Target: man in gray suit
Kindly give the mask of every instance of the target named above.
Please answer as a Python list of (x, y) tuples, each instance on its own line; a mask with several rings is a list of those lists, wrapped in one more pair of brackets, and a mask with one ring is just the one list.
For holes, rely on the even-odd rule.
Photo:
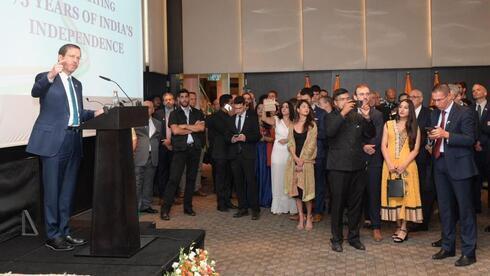
[(149, 122), (147, 126), (139, 127), (133, 129), (133, 146), (136, 181), (136, 187), (138, 203), (138, 208), (140, 212), (153, 213), (159, 212), (151, 207), (153, 186), (153, 181), (158, 161), (159, 145), (161, 137), (161, 129), (162, 127), (160, 121), (152, 117), (154, 111), (154, 107), (152, 101), (146, 101), (142, 104), (148, 107)]

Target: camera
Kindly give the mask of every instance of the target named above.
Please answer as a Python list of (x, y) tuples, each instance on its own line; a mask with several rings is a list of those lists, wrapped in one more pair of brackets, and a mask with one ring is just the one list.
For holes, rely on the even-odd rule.
[(363, 101), (361, 100), (354, 100), (350, 101), (355, 103), (354, 108), (361, 108), (363, 105)]

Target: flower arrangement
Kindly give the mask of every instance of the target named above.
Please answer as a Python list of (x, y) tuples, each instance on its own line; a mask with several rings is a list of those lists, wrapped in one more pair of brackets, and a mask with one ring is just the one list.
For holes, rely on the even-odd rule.
[(199, 248), (195, 249), (195, 243), (192, 243), (189, 249), (189, 253), (187, 255), (184, 251), (184, 248), (180, 248), (179, 261), (172, 264), (173, 272), (167, 272), (164, 276), (220, 276), (215, 270), (215, 266), (216, 262), (214, 260), (210, 260), (208, 255), (208, 251)]

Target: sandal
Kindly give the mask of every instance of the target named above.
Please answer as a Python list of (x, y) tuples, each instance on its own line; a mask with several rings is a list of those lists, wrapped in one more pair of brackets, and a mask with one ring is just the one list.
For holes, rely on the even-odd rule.
[(393, 233), (392, 237), (394, 240), (397, 236), (398, 238), (399, 232), (400, 234), (401, 228), (400, 227), (397, 227), (396, 231)]
[[(406, 229), (400, 229), (400, 234), (392, 240), (396, 243), (401, 243), (407, 240), (408, 240), (408, 233)], [(400, 236), (401, 233), (405, 233), (403, 237)]]

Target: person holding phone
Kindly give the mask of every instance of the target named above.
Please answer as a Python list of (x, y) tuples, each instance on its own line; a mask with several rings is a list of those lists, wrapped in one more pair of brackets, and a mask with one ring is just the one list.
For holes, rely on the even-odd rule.
[(365, 250), (365, 246), (360, 240), (359, 232), (362, 210), (362, 203), (366, 182), (365, 171), (366, 163), (364, 158), (363, 143), (376, 135), (376, 128), (370, 116), (370, 107), (367, 101), (360, 108), (356, 108), (356, 102), (352, 100), (347, 90), (342, 87), (334, 91), (334, 97), (335, 109), (325, 116), (325, 132), (328, 139), (327, 170), (329, 170), (328, 178), (331, 190), (331, 247), (334, 252), (343, 252), (343, 222), (344, 208), (348, 207), (348, 237), (349, 245), (359, 250)]
[(473, 178), (478, 172), (474, 161), (475, 127), (475, 116), (465, 108), (454, 103), (449, 94), (449, 88), (445, 83), (434, 87), (432, 91), (432, 98), (437, 108), (431, 115), (431, 125), (436, 127), (428, 135), (430, 139), (435, 141), (432, 151), (432, 156), (434, 164), (434, 178), (436, 187), (442, 230), (442, 243), (440, 251), (433, 255), (432, 259), (439, 260), (454, 256), (456, 247), (456, 225), (458, 218), (461, 226), (461, 257), (455, 262), (455, 266), (467, 266), (476, 262), (476, 248), (477, 234), (476, 215), (474, 207), (473, 188)]

